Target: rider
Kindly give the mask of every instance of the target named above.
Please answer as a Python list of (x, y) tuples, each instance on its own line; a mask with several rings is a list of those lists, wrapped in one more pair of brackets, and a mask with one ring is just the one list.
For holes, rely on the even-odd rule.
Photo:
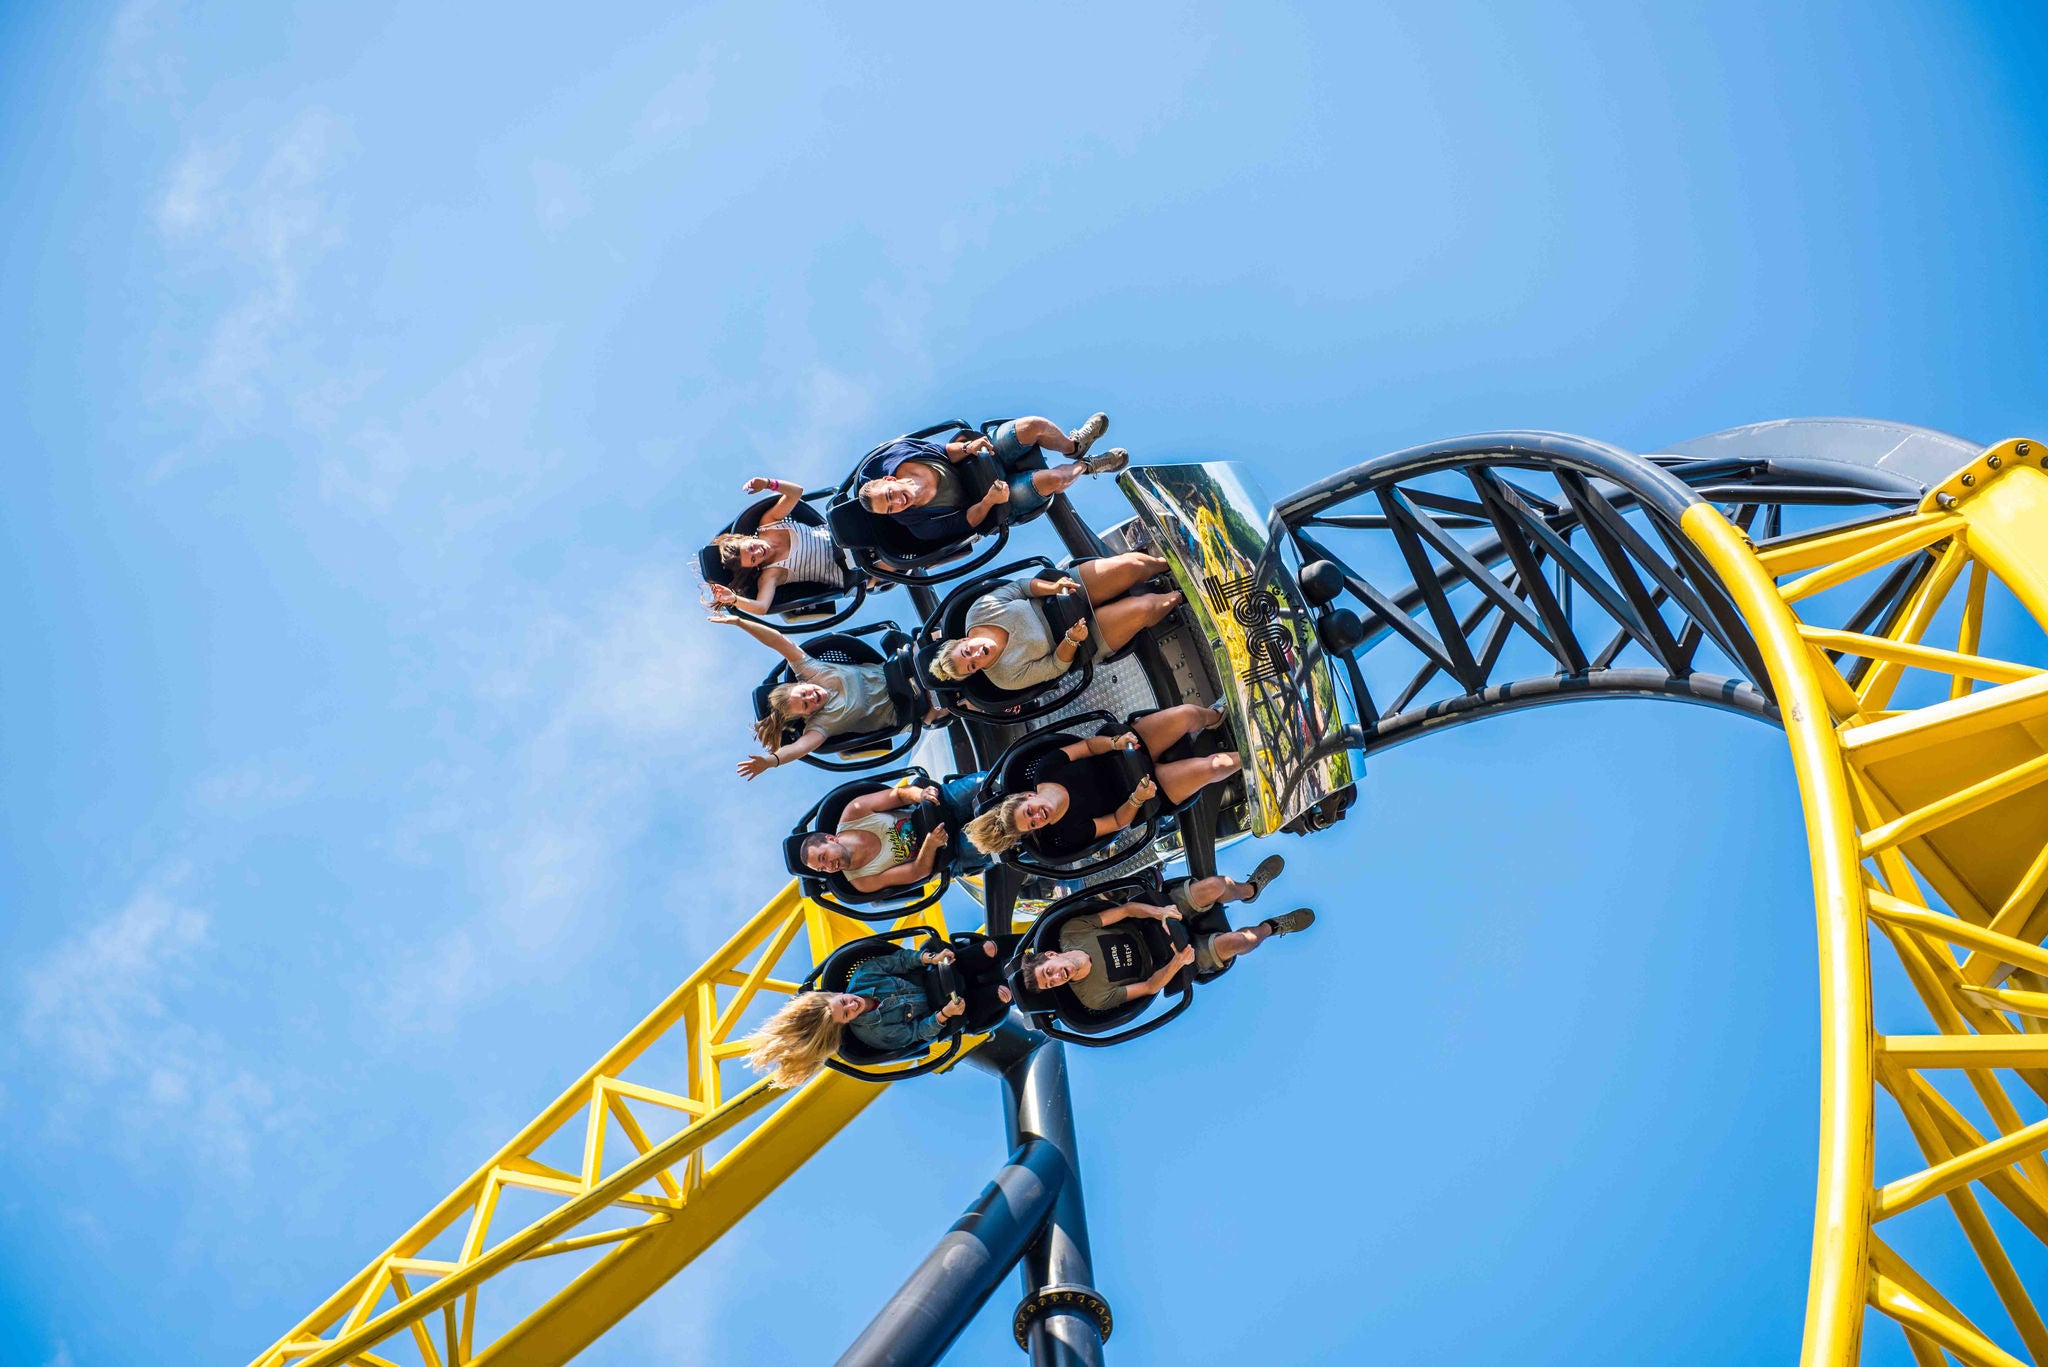
[(1104, 655), (1122, 649), (1137, 633), (1164, 620), (1184, 600), (1179, 592), (1128, 593), (1131, 589), (1167, 571), (1167, 561), (1141, 551), (1090, 559), (1075, 567), (1077, 578), (1032, 578), (1004, 583), (977, 598), (967, 610), (965, 635), (945, 642), (933, 655), (930, 673), (941, 682), (956, 681), (984, 671), (997, 688), (1019, 692), (1060, 677), (1071, 666), (1079, 645), (1091, 633), (1087, 621), (1078, 622), (1056, 642), (1044, 614), (1031, 600), (1083, 593), (1091, 606), (1099, 645)]
[(1254, 900), (1280, 868), (1281, 861), (1275, 856), (1263, 862), (1248, 885), (1228, 879), (1203, 879), (1169, 890), (1173, 908), (1135, 902), (1072, 918), (1061, 927), (1059, 951), (1027, 953), (1021, 966), (1024, 982), (1038, 992), (1069, 984), (1082, 1006), (1100, 1012), (1161, 992), (1179, 970), (1192, 962), (1199, 974), (1212, 974), (1271, 938), (1304, 931), (1315, 922), (1315, 912), (1304, 907), (1265, 919), (1250, 928), (1202, 935), (1163, 963), (1147, 979), (1125, 984), (1111, 983), (1109, 964), (1113, 948), (1104, 946), (1104, 930), (1134, 916), (1162, 921), (1184, 919), (1183, 911), (1198, 912), (1225, 901)]
[[(759, 477), (746, 480), (742, 491), (751, 494), (773, 490), (778, 500), (763, 514), (755, 533), (723, 532), (712, 540), (722, 562), (733, 574), (736, 587), (710, 585), (710, 594), (715, 604), (759, 616), (770, 611), (777, 589), (784, 583), (816, 584), (835, 589), (850, 588), (852, 576), (840, 563), (838, 548), (826, 526), (789, 520), (805, 490), (793, 481)], [(741, 592), (751, 577), (752, 594)]]
[[(897, 1054), (936, 1037), (962, 1015), (968, 1029), (987, 1029), (999, 1019), (1011, 996), (1002, 984), (998, 944), (982, 935), (954, 935), (952, 948), (920, 952), (904, 948), (863, 961), (851, 975), (845, 992), (800, 992), (752, 1034), (747, 1061), (757, 1072), (772, 1073), (772, 1084), (785, 1089), (807, 1082), (839, 1048), (845, 1031), (872, 1048)], [(921, 966), (956, 964), (966, 990), (935, 1006), (925, 988)]]
[[(929, 881), (950, 838), (946, 824), (939, 824), (919, 841), (915, 832), (915, 807), (921, 803), (942, 804), (942, 810), (961, 810), (983, 777), (977, 773), (950, 779), (942, 786), (902, 785), (856, 798), (845, 805), (834, 833), (811, 833), (798, 846), (804, 866), (820, 873), (844, 875), (857, 891), (869, 894)], [(955, 867), (963, 872), (984, 866), (988, 861), (970, 848), (955, 856)]]
[[(859, 487), (859, 501), (873, 513), (892, 517), (916, 538), (934, 545), (947, 545), (967, 539), (981, 528), (997, 504), (1011, 503), (1014, 518), (1029, 516), (1084, 474), (1112, 473), (1128, 466), (1128, 453), (1117, 447), (1091, 458), (1086, 453), (1109, 426), (1107, 414), (1099, 412), (1068, 434), (1045, 417), (1024, 417), (1005, 422), (989, 437), (963, 433), (942, 445), (924, 439), (900, 438), (875, 453), (881, 473)], [(996, 481), (978, 501), (969, 503), (951, 466), (972, 454), (992, 449), (1008, 479)], [(1072, 463), (1046, 469), (1042, 451), (1073, 456)]]

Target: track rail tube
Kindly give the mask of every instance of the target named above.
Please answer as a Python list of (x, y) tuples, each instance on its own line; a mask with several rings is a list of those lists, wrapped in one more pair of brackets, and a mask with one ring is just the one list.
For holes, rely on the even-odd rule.
[(1793, 756), (1807, 828), (1819, 940), (1821, 1047), (1820, 1161), (1802, 1359), (1806, 1367), (1829, 1367), (1856, 1362), (1870, 1273), (1869, 1230), (1872, 1198), (1874, 1098), (1868, 934), (1860, 882), (1857, 838), (1844, 761), (1811, 654), (1799, 636), (1799, 623), (1739, 531), (1709, 504), (1687, 509), (1681, 527), (1712, 567), (1746, 621), (1768, 668)]
[(1066, 1158), (1047, 1140), (1027, 1139), (841, 1357), (837, 1367), (934, 1367), (1022, 1256), (1027, 1245), (1046, 1222), (1067, 1174)]

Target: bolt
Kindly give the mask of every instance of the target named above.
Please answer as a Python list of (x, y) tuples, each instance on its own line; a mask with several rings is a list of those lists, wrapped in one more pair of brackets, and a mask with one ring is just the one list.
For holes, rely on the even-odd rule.
[(1945, 510), (1956, 506), (1957, 500), (1954, 495), (1943, 492), (1936, 495), (1937, 505)]
[(1966, 473), (1961, 476), (1961, 482), (1964, 487), (1973, 487), (1975, 483), (1975, 478), (1973, 474)]
[(2031, 448), (2029, 442), (2021, 441), (2016, 444), (2015, 451), (2019, 456), (2024, 457), (2030, 453)]
[(1994, 454), (1987, 457), (1987, 466), (1992, 469), (1997, 469), (2001, 467), (2002, 461), (1999, 456)]

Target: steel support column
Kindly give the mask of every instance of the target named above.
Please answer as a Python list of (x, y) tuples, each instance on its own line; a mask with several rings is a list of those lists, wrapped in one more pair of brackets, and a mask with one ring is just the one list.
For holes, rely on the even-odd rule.
[(1015, 1013), (967, 1060), (998, 1075), (1004, 1084), (1007, 1130), (1013, 1151), (1038, 1140), (1052, 1146), (1060, 1156), (1065, 1171), (1046, 1226), (1026, 1250), (1022, 1264), (1023, 1297), (1012, 1322), (1035, 1367), (1102, 1367), (1110, 1318), (1107, 1303), (1094, 1288), (1085, 1210), (1063, 1046), (1023, 1026)]
[(838, 1361), (838, 1367), (933, 1367), (1024, 1253), (1026, 1245), (1045, 1223), (1068, 1173), (1066, 1156), (1044, 1139), (1026, 1139), (1000, 1171)]

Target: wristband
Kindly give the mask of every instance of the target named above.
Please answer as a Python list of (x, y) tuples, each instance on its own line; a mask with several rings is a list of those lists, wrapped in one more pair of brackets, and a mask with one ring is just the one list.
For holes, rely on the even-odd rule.
[(779, 493), (781, 488), (779, 480), (771, 478), (768, 482), (771, 489)]

